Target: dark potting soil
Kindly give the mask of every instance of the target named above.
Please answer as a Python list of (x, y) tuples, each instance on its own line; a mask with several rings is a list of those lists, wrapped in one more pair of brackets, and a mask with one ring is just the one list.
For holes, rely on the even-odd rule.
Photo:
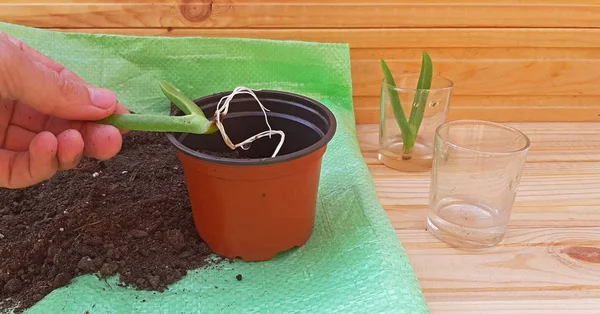
[(216, 157), (226, 158), (233, 159), (251, 159), (249, 158), (241, 155), (239, 151), (236, 150), (224, 152), (216, 152), (204, 150), (198, 150), (198, 152), (203, 154), (210, 155)]
[(168, 285), (182, 278), (187, 271), (209, 264), (210, 249), (200, 238), (195, 230), (182, 170), (174, 149), (163, 134), (131, 132), (125, 136), (122, 151), (109, 161), (83, 160), (76, 170), (62, 171), (50, 180), (29, 188), (17, 190), (0, 189), (0, 313), (20, 302), (19, 311), (30, 307), (53, 290), (67, 284), (76, 276), (91, 273), (98, 273), (99, 279), (117, 273), (122, 283), (140, 289), (164, 291)]

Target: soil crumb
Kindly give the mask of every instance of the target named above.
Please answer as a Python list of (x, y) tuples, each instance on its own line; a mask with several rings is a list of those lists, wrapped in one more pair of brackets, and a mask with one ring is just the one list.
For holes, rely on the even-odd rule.
[(147, 290), (164, 291), (168, 285), (182, 278), (188, 271), (216, 262), (208, 258), (212, 252), (196, 233), (182, 170), (174, 149), (164, 134), (132, 132), (124, 136), (122, 151), (115, 158), (105, 161), (84, 158), (76, 169), (60, 172), (50, 180), (25, 189), (0, 189), (0, 312), (5, 312), (17, 304), (16, 313), (24, 311), (55, 289), (68, 284), (76, 276), (92, 273), (98, 274), (99, 280), (117, 274), (120, 278), (120, 285)]

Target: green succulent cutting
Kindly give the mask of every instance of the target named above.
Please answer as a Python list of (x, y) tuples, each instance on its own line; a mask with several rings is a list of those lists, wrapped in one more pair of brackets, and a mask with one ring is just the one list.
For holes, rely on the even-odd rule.
[(104, 119), (97, 121), (97, 123), (112, 125), (120, 129), (157, 132), (176, 132), (202, 134), (212, 134), (218, 130), (217, 126), (213, 120), (209, 120), (198, 106), (189, 98), (184, 95), (177, 89), (166, 82), (160, 80), (159, 84), (162, 91), (169, 100), (186, 114), (182, 116), (153, 115), (147, 114), (114, 114)]
[[(177, 89), (164, 81), (160, 81), (160, 86), (162, 91), (168, 99), (178, 107), (186, 115), (180, 116), (154, 115), (142, 114), (114, 114), (104, 119), (96, 121), (97, 123), (111, 125), (120, 129), (137, 131), (158, 132), (188, 133), (199, 134), (212, 134), (219, 131), (225, 143), (230, 149), (234, 150), (238, 148), (247, 149), (252, 142), (264, 137), (270, 137), (275, 134), (280, 136), (280, 142), (272, 156), (275, 157), (281, 148), (285, 139), (285, 133), (281, 130), (272, 130), (268, 122), (267, 110), (258, 99), (252, 90), (242, 86), (236, 88), (232, 93), (227, 96), (222, 97), (218, 104), (213, 119), (207, 119), (203, 111), (189, 98), (183, 94)], [(249, 137), (240, 143), (234, 144), (226, 133), (222, 121), (228, 112), (230, 101), (237, 94), (249, 94), (255, 97), (264, 114), (268, 130), (259, 133)]]
[(392, 74), (386, 62), (382, 58), (381, 65), (385, 78), (387, 89), (387, 94), (389, 95), (395, 118), (396, 121), (401, 130), (403, 141), (403, 152), (407, 154), (411, 153), (416, 141), (417, 135), (422, 122), (429, 92), (432, 82), (433, 68), (431, 58), (427, 52), (423, 52), (420, 74), (416, 88), (414, 100), (408, 119), (401, 105), (400, 99), (396, 90), (397, 87)]

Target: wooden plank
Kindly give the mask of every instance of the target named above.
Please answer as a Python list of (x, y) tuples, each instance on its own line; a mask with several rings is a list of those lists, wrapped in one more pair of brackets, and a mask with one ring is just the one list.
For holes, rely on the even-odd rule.
[[(557, 121), (600, 121), (600, 97), (583, 95), (585, 87), (578, 85), (584, 69), (578, 68), (577, 64), (583, 62), (595, 63), (594, 68), (600, 65), (595, 49), (585, 48), (432, 48), (428, 50), (435, 63), (434, 67), (455, 81), (456, 87), (450, 112), (450, 119), (482, 119), (496, 121), (532, 121), (536, 122)], [(389, 64), (396, 64), (395, 70), (399, 72), (418, 71), (422, 49), (408, 48), (406, 49), (352, 49), (355, 95), (361, 95), (370, 92), (379, 92), (381, 80), (378, 58), (385, 58)], [(375, 96), (356, 96), (354, 101), (358, 123), (379, 123), (379, 95)], [(557, 83), (557, 77), (574, 79), (572, 83)], [(557, 86), (565, 87), (565, 95), (545, 95), (559, 92)], [(529, 90), (518, 90), (521, 84), (529, 86)], [(538, 74), (539, 82), (530, 84), (528, 80), (535, 80)], [(473, 66), (484, 70), (472, 71)], [(465, 91), (461, 86), (473, 87)], [(494, 95), (502, 93), (515, 95)], [(573, 73), (566, 69), (572, 67)], [(448, 68), (456, 70), (443, 71)]]
[[(479, 290), (447, 292), (425, 290), (425, 296), (432, 313), (509, 313), (572, 313), (594, 313), (600, 303), (600, 290), (586, 289), (557, 289), (553, 290), (549, 289), (538, 291), (532, 289), (500, 291), (496, 289), (491, 291), (479, 291)], [(596, 307), (592, 311), (592, 306)]]
[[(600, 121), (600, 92), (594, 86), (600, 75), (600, 62), (594, 46), (600, 44), (600, 30), (494, 29), (468, 29), (356, 30), (241, 30), (177, 29), (170, 31), (163, 29), (99, 29), (67, 30), (97, 33), (181, 36), (195, 35), (326, 41), (348, 41), (352, 47), (363, 47), (370, 44), (375, 48), (351, 48), (356, 115), (357, 123), (378, 123), (378, 102), (380, 78), (379, 58), (385, 57), (396, 72), (417, 71), (422, 47), (415, 48), (419, 43), (413, 40), (418, 39), (423, 46), (432, 46), (428, 50), (436, 62), (436, 71), (455, 80), (456, 88), (450, 113), (450, 119), (470, 118), (500, 121)], [(390, 48), (380, 47), (393, 44), (404, 48)], [(420, 37), (427, 31), (427, 37)], [(426, 42), (418, 38), (427, 38)]]
[[(519, 189), (512, 213), (510, 224), (511, 228), (559, 228), (582, 227), (597, 227), (600, 220), (600, 198), (598, 194), (600, 182), (600, 162), (551, 162), (529, 163), (525, 166), (523, 182)], [(429, 172), (417, 173), (408, 173), (396, 172), (373, 161), (369, 168), (373, 178), (380, 201), (383, 205), (393, 225), (399, 230), (424, 230), (429, 188)], [(556, 193), (555, 188), (562, 192)]]
[[(459, 59), (474, 60), (537, 60), (541, 59), (560, 60), (564, 61), (572, 59), (594, 59), (598, 58), (598, 50), (594, 48), (576, 47), (578, 48), (567, 47), (486, 47), (485, 45), (480, 47), (428, 47), (426, 49), (430, 55), (435, 56), (435, 61), (450, 61)], [(405, 61), (420, 60), (422, 56), (423, 48), (419, 47), (401, 47), (399, 48), (353, 48), (351, 51), (351, 58), (355, 61), (369, 61), (381, 59), (399, 61)]]
[[(584, 96), (580, 95), (564, 96), (519, 96), (499, 96), (453, 95), (449, 113), (449, 120), (462, 119), (481, 119), (502, 122), (543, 122), (556, 121), (587, 122), (600, 122), (600, 96)], [(356, 123), (365, 124), (379, 123), (380, 116), (380, 96), (355, 96), (353, 101), (356, 114)]]
[(600, 301), (598, 298), (592, 299), (584, 299), (573, 297), (572, 299), (540, 300), (509, 300), (497, 301), (492, 299), (483, 301), (460, 301), (432, 302), (428, 303), (432, 314), (441, 313), (470, 313), (503, 314), (507, 313), (518, 314), (545, 313), (568, 313), (572, 314), (577, 313), (587, 314), (597, 311)]
[(502, 2), (498, 1), (407, 1), (400, 2), (389, 0), (374, 2), (364, 1), (307, 1), (281, 0), (277, 1), (183, 0), (142, 1), (138, 0), (120, 1), (97, 1), (33, 0), (21, 1), (3, 1), (0, 11), (0, 20), (27, 25), (47, 27), (192, 27), (231, 28), (268, 28), (321, 27), (342, 28), (375, 27), (379, 28), (412, 27), (598, 27), (597, 22), (600, 18), (600, 6), (591, 1), (579, 1), (574, 5), (565, 0), (551, 1)]
[[(559, 255), (559, 259), (565, 259), (588, 263), (587, 268), (595, 270), (600, 270), (600, 256), (594, 256), (596, 252), (600, 253), (600, 247), (598, 251), (590, 250), (588, 255), (583, 254), (588, 251), (584, 247), (589, 248), (600, 244), (600, 226), (578, 227), (566, 227), (560, 226), (552, 228), (551, 227), (537, 228), (522, 227), (511, 226), (502, 242), (494, 247), (482, 250), (474, 251), (469, 251), (456, 249), (440, 241), (422, 228), (418, 230), (397, 230), (397, 234), (402, 240), (404, 246), (408, 249), (436, 248), (446, 252), (454, 252), (476, 257), (484, 255), (487, 253), (501, 253), (507, 251), (519, 250), (530, 247), (545, 247), (550, 249), (546, 253), (555, 253)], [(598, 213), (593, 219), (598, 219)], [(596, 275), (600, 276), (600, 272)]]
[[(532, 143), (528, 156), (528, 163), (555, 162), (575, 163), (577, 168), (581, 162), (600, 162), (600, 123), (505, 123), (508, 125), (516, 127), (529, 136)], [(375, 124), (357, 125), (357, 134), (363, 154), (367, 163), (371, 165), (380, 164), (377, 160), (378, 134), (378, 126)], [(389, 172), (390, 176), (400, 176), (405, 177), (409, 175), (401, 172)], [(600, 194), (595, 197), (600, 199)]]
[[(594, 49), (551, 48), (434, 48), (428, 50), (434, 62), (434, 71), (452, 80), (455, 84), (454, 95), (458, 96), (467, 95), (487, 96), (496, 95), (517, 95), (521, 97), (503, 97), (503, 101), (509, 100), (503, 105), (515, 107), (512, 103), (515, 99), (522, 101), (524, 96), (530, 101), (532, 96), (564, 96), (559, 98), (550, 98), (552, 105), (573, 106), (581, 105), (573, 102), (573, 96), (579, 96), (577, 100), (588, 105), (593, 104), (597, 106), (600, 102), (598, 97), (582, 98), (581, 96), (591, 95), (598, 96), (592, 91), (596, 75), (585, 75), (586, 69), (600, 68), (600, 62)], [(352, 49), (352, 68), (354, 79), (354, 92), (356, 96), (379, 95), (382, 75), (379, 62), (381, 58), (385, 59), (394, 73), (419, 73), (422, 49)], [(550, 105), (547, 97), (540, 97), (526, 107), (545, 105)], [(490, 105), (488, 98), (478, 97), (477, 102), (487, 102), (478, 106)], [(455, 97), (453, 103), (460, 105), (460, 100)], [(471, 101), (471, 108), (476, 104)]]
[[(540, 177), (531, 177), (525, 172), (518, 189), (514, 206), (550, 208), (554, 206), (561, 206), (565, 208), (573, 208), (577, 205), (584, 206), (584, 209), (590, 206), (600, 207), (600, 173), (591, 175), (563, 175)], [(401, 173), (390, 173), (388, 169), (381, 168), (379, 172), (371, 167), (373, 177), (380, 201), (383, 206), (426, 206), (428, 201), (430, 185), (429, 178), (411, 178)], [(543, 210), (537, 213), (543, 216)]]
[[(480, 96), (497, 95), (558, 95), (562, 96), (579, 95), (600, 95), (600, 89), (596, 88), (600, 77), (600, 59), (574, 59), (564, 60), (542, 59), (535, 60), (509, 59), (446, 59), (438, 60), (432, 55), (434, 62), (434, 72), (452, 80), (455, 84), (453, 93), (457, 95), (476, 95)], [(379, 60), (360, 61), (352, 61), (354, 96), (367, 96), (378, 95), (380, 91), (382, 75)], [(420, 60), (388, 60), (387, 62), (392, 72), (396, 74), (407, 73), (418, 73), (420, 66)]]
[[(429, 29), (426, 42), (421, 42), (426, 46), (432, 43), (442, 46), (427, 48), (434, 59), (437, 72), (452, 79), (456, 85), (450, 119), (470, 118), (500, 121), (600, 121), (600, 95), (595, 83), (600, 77), (600, 60), (596, 55), (596, 49), (588, 47), (596, 43), (585, 44), (587, 35), (597, 36), (600, 43), (600, 33), (585, 31), (569, 34), (570, 41), (558, 40), (551, 43), (545, 40), (565, 34), (564, 30), (499, 30), (495, 29), (443, 30)], [(351, 53), (357, 123), (376, 123), (378, 119), (378, 98), (381, 73), (378, 62), (379, 58), (386, 58), (395, 72), (418, 71), (421, 48), (414, 48), (410, 41), (420, 37), (422, 30), (396, 30), (392, 31), (356, 30), (345, 31), (335, 30), (206, 30), (188, 29), (171, 31), (146, 29), (140, 33), (150, 35), (154, 34), (176, 36), (198, 35), (327, 41), (348, 41), (352, 47), (362, 47), (366, 41), (375, 46), (383, 46), (389, 42), (408, 47), (404, 48), (352, 48)], [(87, 31), (96, 32), (134, 34), (135, 30), (96, 30)], [(501, 47), (522, 44), (527, 47)], [(443, 42), (449, 38), (457, 38), (451, 42)], [(463, 47), (451, 46), (461, 43)], [(558, 48), (543, 46), (562, 46)]]
[[(494, 303), (494, 301), (513, 301), (534, 303), (546, 300), (564, 302), (569, 303), (569, 300), (575, 301), (580, 299), (583, 300), (595, 300), (596, 303), (600, 302), (600, 290), (585, 289), (573, 290), (548, 290), (537, 291), (529, 289), (528, 290), (488, 291), (473, 291), (445, 292), (425, 293), (429, 304), (436, 302), (445, 303), (455, 302), (459, 303), (466, 302), (464, 303), (474, 302), (474, 304), (489, 303)], [(558, 313), (572, 313), (563, 311)]]
[[(578, 122), (600, 122), (600, 108), (596, 107), (592, 108), (580, 108), (576, 107), (570, 108), (523, 107), (509, 108), (503, 107), (501, 108), (489, 107), (455, 107), (450, 111), (449, 120), (464, 119), (476, 119), (503, 122), (561, 122), (565, 121)], [(355, 110), (355, 118), (357, 123), (364, 124), (379, 123), (379, 110), (375, 108), (359, 108)], [(479, 99), (485, 100), (488, 96), (480, 96)]]
[[(525, 228), (529, 229), (542, 228), (568, 228), (597, 227), (600, 219), (600, 214), (598, 210), (599, 202), (584, 205), (547, 202), (543, 204), (529, 202), (529, 203), (519, 201), (515, 205), (511, 214), (511, 220), (509, 224), (511, 231)], [(418, 204), (405, 203), (405, 200), (410, 197), (406, 194), (402, 193), (392, 201), (389, 200), (389, 195), (381, 195), (384, 193), (379, 192), (380, 198), (385, 202), (384, 206), (387, 214), (394, 226), (398, 230), (415, 230), (420, 231), (425, 229), (427, 205), (426, 206), (427, 197), (418, 196)]]
[[(411, 231), (399, 235), (402, 242), (405, 247), (423, 289), (426, 293), (480, 291), (537, 291), (560, 290), (593, 290), (600, 291), (600, 264), (595, 261), (594, 252), (600, 252), (599, 228), (565, 228), (563, 229), (536, 229), (532, 231), (512, 230), (507, 236), (506, 242), (520, 238), (520, 245), (500, 245), (477, 252), (463, 251), (447, 247), (425, 230), (419, 232)], [(413, 238), (419, 236), (430, 241), (423, 243), (413, 243)], [(580, 254), (587, 249), (593, 251), (589, 254)], [(547, 242), (538, 243), (538, 238)], [(562, 241), (554, 244), (553, 239)]]
[(293, 40), (348, 43), (352, 48), (413, 48), (417, 49), (442, 48), (544, 48), (600, 48), (600, 29), (574, 29), (510, 28), (506, 29), (488, 28), (475, 28), (471, 29), (449, 28), (391, 29), (374, 28), (370, 29), (219, 29), (197, 28), (81, 28), (62, 28), (57, 24), (48, 26), (52, 30), (74, 32), (97, 33), (150, 36), (173, 36), (177, 37), (186, 36), (225, 37), (256, 38), (282, 40)]
[[(530, 107), (524, 104), (524, 107), (509, 108), (503, 107), (499, 108), (489, 107), (460, 107), (450, 112), (449, 119), (453, 120), (458, 119), (476, 119), (503, 122), (550, 122), (554, 121), (559, 122), (565, 121), (574, 122), (600, 122), (600, 108), (596, 106), (588, 108), (572, 107), (553, 108), (543, 107)], [(487, 96), (481, 96), (482, 101)]]
[[(454, 94), (459, 95), (564, 95), (597, 95), (592, 86), (598, 78), (596, 74), (590, 74), (589, 69), (600, 68), (600, 60), (592, 49), (554, 48), (509, 48), (443, 49), (427, 49), (434, 62), (434, 72), (450, 79), (455, 83)], [(382, 77), (379, 60), (383, 57), (395, 74), (408, 73), (419, 73), (422, 49), (352, 49), (352, 69), (354, 76), (354, 91), (356, 96), (379, 95)]]

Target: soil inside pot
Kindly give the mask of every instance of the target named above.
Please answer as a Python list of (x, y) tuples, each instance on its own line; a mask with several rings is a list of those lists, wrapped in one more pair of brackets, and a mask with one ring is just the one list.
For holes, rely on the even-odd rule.
[(100, 277), (118, 274), (122, 283), (140, 289), (162, 291), (185, 275), (187, 271), (209, 264), (210, 249), (199, 237), (195, 229), (182, 169), (172, 146), (163, 134), (132, 132), (125, 136), (121, 153), (111, 160), (103, 161), (84, 159), (76, 170), (62, 171), (50, 180), (29, 188), (17, 190), (0, 189), (0, 313), (20, 302), (19, 312), (31, 306), (53, 290), (67, 284), (76, 276), (89, 273), (99, 273)]
[(248, 157), (246, 157), (240, 154), (241, 153), (237, 150), (232, 151), (228, 152), (217, 152), (206, 150), (196, 150), (200, 153), (213, 156), (216, 157), (232, 159), (251, 159)]
[[(233, 150), (226, 145), (220, 133), (218, 132), (209, 135), (183, 134), (176, 135), (177, 140), (188, 148), (201, 154), (228, 159), (269, 160), (280, 142), (281, 137), (275, 134), (270, 137), (259, 138), (246, 146), (247, 149), (238, 148)], [(273, 130), (282, 130), (285, 134), (285, 139), (278, 156), (290, 156), (297, 155), (299, 151), (308, 147), (319, 141), (323, 134), (314, 128), (291, 117), (274, 116), (268, 118)], [(228, 135), (234, 143), (239, 143), (247, 139), (249, 135), (257, 134), (268, 130), (265, 125), (264, 117), (259, 115), (237, 116), (233, 115), (224, 120), (224, 126)]]
[[(169, 135), (170, 141), (181, 151), (202, 160), (220, 164), (247, 165), (264, 165), (292, 160), (305, 156), (324, 146), (333, 138), (337, 125), (333, 113), (322, 104), (312, 99), (299, 95), (283, 91), (261, 90), (253, 92), (261, 104), (269, 111), (265, 114), (253, 96), (246, 94), (237, 94), (229, 103), (228, 113), (221, 120), (225, 132), (231, 141), (236, 144), (247, 141), (250, 136), (255, 136), (269, 130), (281, 131), (286, 135), (283, 144), (281, 134), (274, 134), (256, 139), (244, 148), (237, 148), (234, 152), (226, 144), (221, 133), (217, 132), (209, 135), (203, 134), (175, 134)], [(213, 117), (224, 97), (230, 96), (232, 92), (228, 91), (214, 94), (194, 100), (207, 117)], [(172, 106), (171, 115), (185, 115), (182, 111)], [(276, 151), (276, 159), (271, 158)], [(240, 163), (239, 159), (246, 159)]]

